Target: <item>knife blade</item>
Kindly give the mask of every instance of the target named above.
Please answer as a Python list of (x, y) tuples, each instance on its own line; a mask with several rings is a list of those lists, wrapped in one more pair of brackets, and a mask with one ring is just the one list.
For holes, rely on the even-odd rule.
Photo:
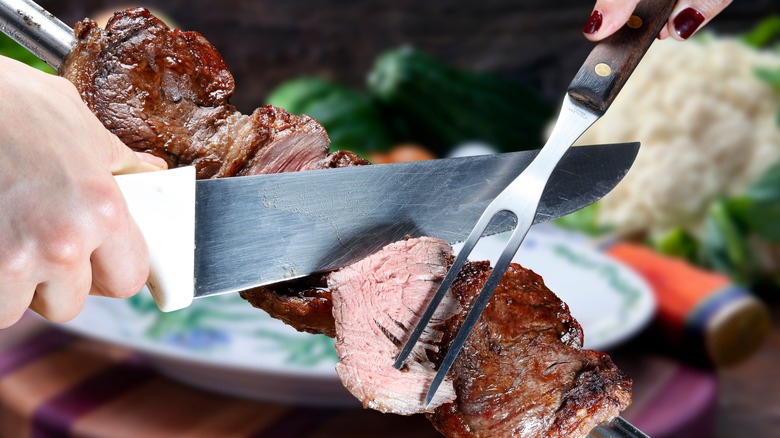
[[(390, 243), (407, 237), (432, 236), (454, 243), (465, 238), (473, 222), (507, 182), (536, 158), (538, 150), (502, 154), (288, 173), (195, 181), (194, 172), (178, 170), (116, 176), (132, 215), (144, 233), (152, 260), (149, 287), (161, 309), (168, 311), (188, 306), (192, 299), (237, 291), (335, 269), (362, 259)], [(626, 174), (638, 152), (638, 143), (574, 147), (563, 158), (542, 198), (535, 222), (542, 222), (568, 214), (594, 202), (610, 191)], [(514, 217), (508, 215), (494, 222), (488, 232), (496, 233), (514, 228)]]
[[(473, 222), (504, 185), (533, 160), (539, 151), (529, 151), (496, 155), (435, 160), (240, 178), (198, 181), (196, 209), (195, 297), (231, 292), (345, 266), (372, 254), (387, 244), (409, 237), (432, 236), (454, 243), (465, 239)], [(576, 211), (605, 195), (625, 174), (636, 156), (638, 144), (625, 144), (574, 149), (565, 159), (545, 194), (535, 221), (542, 222)], [(507, 215), (493, 225), (490, 234), (512, 229), (515, 219)]]
[[(508, 181), (528, 165), (537, 152), (533, 151), (496, 156), (435, 161), (203, 181), (195, 182), (191, 170), (177, 170), (141, 175), (125, 175), (116, 178), (135, 220), (143, 230), (150, 252), (152, 267), (148, 285), (159, 307), (167, 311), (188, 306), (193, 298), (232, 292), (340, 267), (363, 258), (388, 243), (409, 236), (430, 235), (454, 242), (463, 239), (470, 223)], [(543, 198), (535, 223), (558, 217), (588, 205), (603, 196), (625, 175), (637, 152), (637, 143), (576, 150), (569, 155)], [(74, 39), (73, 30), (31, 0), (0, 0), (0, 29), (56, 69), (70, 52)], [(512, 217), (500, 219), (489, 232), (493, 233), (513, 228)], [(457, 204), (456, 210), (440, 208)]]

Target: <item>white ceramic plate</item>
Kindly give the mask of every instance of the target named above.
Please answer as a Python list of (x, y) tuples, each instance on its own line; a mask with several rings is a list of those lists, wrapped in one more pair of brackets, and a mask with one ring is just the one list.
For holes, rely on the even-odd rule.
[[(82, 313), (74, 320), (61, 326), (72, 331), (134, 349), (161, 372), (173, 378), (199, 387), (233, 395), (266, 400), (310, 404), (359, 405), (342, 386), (334, 370), (337, 359), (332, 339), (323, 336), (300, 333), (251, 306), (235, 294), (199, 299), (188, 309), (167, 314), (158, 312), (149, 294), (145, 291), (132, 299), (122, 300), (91, 297)], [(654, 312), (654, 298), (647, 284), (630, 270), (589, 246), (581, 236), (550, 226), (535, 226), (529, 234), (515, 260), (542, 275), (547, 285), (566, 302), (585, 332), (585, 347), (603, 350), (622, 342), (642, 328)], [(471, 260), (483, 260), (500, 251), (507, 236), (499, 235), (483, 239)]]

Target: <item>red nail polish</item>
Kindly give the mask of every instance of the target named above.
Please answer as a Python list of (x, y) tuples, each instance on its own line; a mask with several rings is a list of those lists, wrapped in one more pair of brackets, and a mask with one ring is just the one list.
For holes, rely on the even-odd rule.
[(603, 17), (600, 11), (594, 10), (591, 15), (589, 19), (583, 29), (584, 34), (591, 34), (595, 33), (601, 28), (602, 22)]
[(681, 38), (688, 39), (698, 28), (703, 22), (705, 18), (700, 12), (692, 8), (687, 8), (683, 10), (674, 18), (673, 23), (675, 31)]

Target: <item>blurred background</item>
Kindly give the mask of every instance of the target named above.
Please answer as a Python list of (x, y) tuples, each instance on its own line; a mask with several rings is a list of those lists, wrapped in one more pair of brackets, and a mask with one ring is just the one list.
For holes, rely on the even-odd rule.
[[(40, 4), (69, 24), (86, 17), (135, 5), (146, 5), (164, 14), (185, 30), (196, 30), (203, 35), (220, 51), (236, 80), (238, 90), (232, 102), (241, 110), (247, 113), (262, 103), (273, 88), (294, 77), (316, 75), (359, 88), (365, 87), (366, 75), (382, 52), (407, 44), (412, 44), (456, 67), (492, 73), (525, 83), (541, 93), (550, 104), (557, 104), (561, 93), (581, 64), (591, 45), (582, 38), (581, 30), (593, 6), (589, 1), (561, 0), (554, 3), (538, 0), (518, 2), (487, 0), (478, 2), (356, 1), (319, 1), (293, 0), (284, 2), (233, 0), (221, 1), (195, 0), (146, 1), (139, 3), (103, 0), (90, 0), (61, 2), (41, 0)], [(763, 18), (778, 10), (777, 2), (770, 0), (742, 0), (735, 2), (710, 25), (711, 29), (730, 34), (748, 32)]]
[[(652, 428), (653, 436), (684, 437), (775, 436), (780, 427), (780, 143), (780, 6), (776, 0), (737, 0), (688, 43), (657, 42), (608, 113), (579, 143), (642, 142), (641, 154), (625, 181), (602, 202), (558, 221), (557, 225), (581, 234), (593, 246), (641, 274), (655, 292), (656, 310), (651, 322), (628, 342), (609, 349), (616, 361), (635, 378), (636, 393), (629, 419)], [(40, 0), (40, 4), (69, 25), (88, 16), (103, 24), (114, 10), (145, 5), (173, 27), (199, 32), (219, 50), (237, 82), (232, 103), (245, 114), (266, 103), (313, 116), (327, 128), (334, 149), (351, 149), (375, 163), (442, 157), (472, 151), (509, 151), (541, 147), (563, 93), (592, 46), (580, 33), (594, 4), (583, 0), (539, 1), (482, 0), (478, 2), (362, 1), (240, 1), (175, 0), (138, 2), (94, 0), (60, 2)], [(404, 430), (407, 436), (436, 436), (431, 427), (419, 419), (393, 419), (367, 412), (338, 408), (299, 408), (207, 393), (165, 381), (176, 400), (190, 398), (240, 411), (268, 410), (315, 425), (303, 430), (279, 421), (262, 436), (348, 436), (370, 429), (377, 437), (389, 430)], [(73, 405), (43, 397), (23, 410), (6, 406), (0, 424), (7, 432), (26, 422), (60, 431), (64, 424), (49, 424), (40, 419), (81, 415)], [(126, 384), (147, 379), (148, 371), (111, 343), (86, 346), (79, 354), (120, 365), (133, 376)], [(222, 343), (218, 330), (189, 332), (185, 345)], [(199, 317), (162, 320), (154, 330), (170, 330), (178, 324), (201, 324)], [(36, 63), (22, 51), (3, 39), (0, 53)], [(0, 400), (19, 389), (3, 389), (0, 373)], [(81, 405), (97, 406), (103, 399), (95, 395)], [(322, 417), (337, 418), (321, 430)], [(219, 392), (218, 385), (193, 384)], [(137, 432), (138, 423), (126, 424), (127, 430)], [(304, 344), (308, 352), (322, 345)], [(218, 424), (230, 430), (228, 418)]]

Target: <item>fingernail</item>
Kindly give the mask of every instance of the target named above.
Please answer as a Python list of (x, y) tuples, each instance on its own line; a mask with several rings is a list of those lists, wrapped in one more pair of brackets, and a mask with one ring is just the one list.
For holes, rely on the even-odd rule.
[(167, 169), (167, 162), (163, 159), (154, 155), (149, 153), (139, 152), (135, 152), (136, 156), (142, 161), (144, 162), (163, 169)]
[(684, 39), (688, 39), (698, 28), (706, 18), (698, 11), (690, 7), (683, 10), (674, 18), (673, 23), (677, 35)]
[(583, 29), (584, 34), (593, 34), (597, 32), (600, 28), (602, 24), (603, 17), (600, 11), (594, 10), (591, 15)]

